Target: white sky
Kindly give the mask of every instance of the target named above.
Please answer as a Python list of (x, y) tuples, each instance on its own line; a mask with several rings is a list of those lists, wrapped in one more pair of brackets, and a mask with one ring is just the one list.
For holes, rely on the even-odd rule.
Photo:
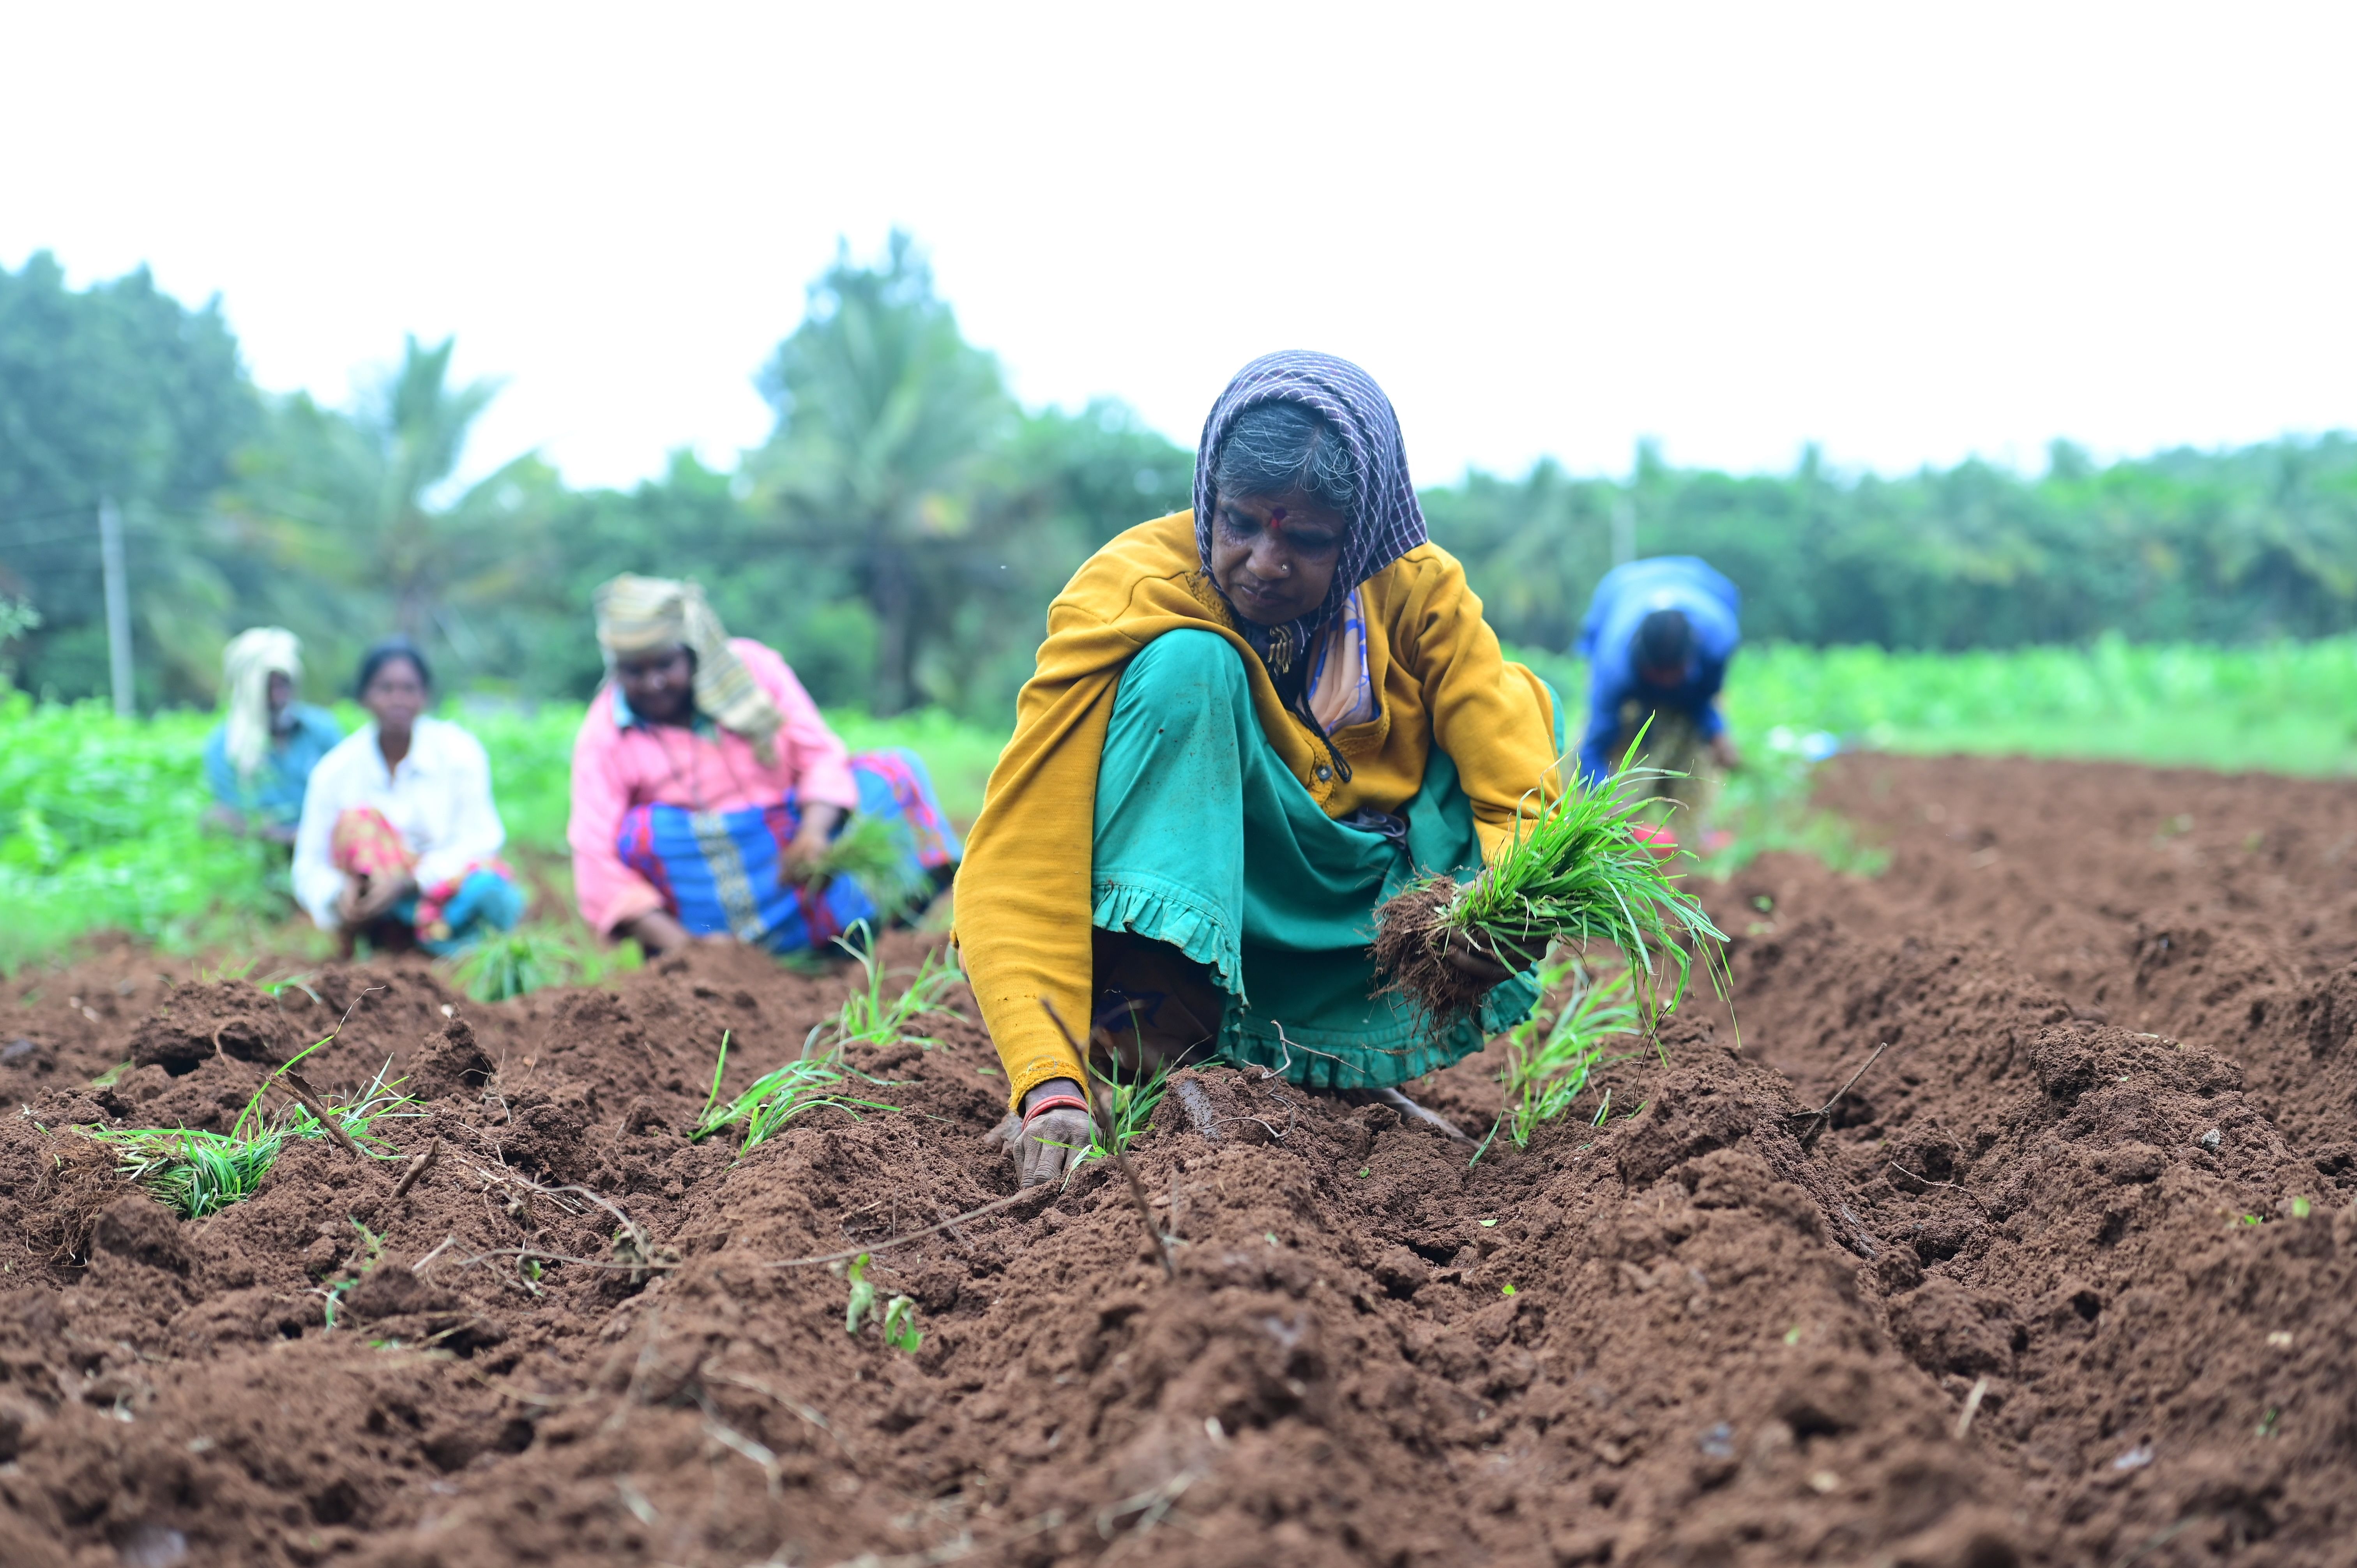
[(630, 483), (683, 444), (724, 465), (770, 424), (750, 380), (843, 235), (866, 253), (898, 222), (927, 246), (970, 338), (998, 351), (1027, 403), (1119, 394), (1182, 443), (1242, 361), (1275, 346), (1318, 347), (1360, 360), (1394, 395), (1422, 480), (1557, 455), (1577, 470), (1622, 472), (1641, 434), (1682, 463), (1782, 470), (1812, 438), (1840, 464), (1895, 471), (1976, 453), (2035, 470), (2057, 435), (2112, 455), (2357, 425), (2357, 6), (2320, 5), (65, 5), (0, 0), (0, 265), (51, 248), (79, 284), (145, 263), (192, 304), (219, 290), (260, 382), (346, 402), (356, 372), (395, 358), (403, 331), (457, 335), (460, 371), (510, 379), (481, 428), (472, 470), (536, 446), (576, 483)]

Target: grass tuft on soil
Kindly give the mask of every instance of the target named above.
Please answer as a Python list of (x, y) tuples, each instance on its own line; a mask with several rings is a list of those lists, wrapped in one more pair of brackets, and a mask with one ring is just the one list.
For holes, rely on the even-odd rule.
[[(263, 1119), (258, 1112), (267, 1079), (227, 1134), (195, 1129), (81, 1128), (83, 1133), (116, 1154), (118, 1172), (185, 1219), (199, 1219), (253, 1195), (290, 1140), (314, 1140), (328, 1136), (328, 1129), (307, 1109), (295, 1105), (274, 1119)], [(388, 1081), (381, 1071), (353, 1104), (327, 1107), (339, 1128), (374, 1158), (392, 1159), (397, 1155), (374, 1129), (380, 1118), (414, 1114), (415, 1101), (397, 1091), (398, 1079)]]
[(609, 971), (637, 969), (643, 961), (637, 942), (625, 940), (610, 956), (600, 952), (593, 940), (576, 939), (549, 928), (527, 926), (485, 937), (450, 962), (451, 980), (477, 1003), (500, 1003), (553, 986), (599, 983)]

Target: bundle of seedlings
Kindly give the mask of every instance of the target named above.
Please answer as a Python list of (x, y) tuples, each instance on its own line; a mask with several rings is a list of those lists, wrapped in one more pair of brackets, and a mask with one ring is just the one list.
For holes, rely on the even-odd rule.
[(314, 1140), (338, 1133), (371, 1158), (394, 1159), (398, 1155), (374, 1128), (380, 1118), (422, 1114), (422, 1110), (381, 1071), (352, 1104), (323, 1107), (336, 1124), (333, 1131), (307, 1108), (292, 1105), (274, 1119), (261, 1114), (261, 1101), (271, 1082), (310, 1053), (307, 1049), (273, 1074), (247, 1103), (229, 1134), (192, 1129), (83, 1128), (85, 1134), (116, 1152), (119, 1172), (184, 1218), (198, 1219), (253, 1194), (290, 1140)]
[(1173, 1065), (1166, 1059), (1149, 1067), (1143, 1065), (1125, 1074), (1117, 1058), (1092, 1077), (1101, 1112), (1096, 1118), (1088, 1147), (1068, 1167), (1068, 1179), (1088, 1160), (1112, 1158), (1116, 1150), (1125, 1155), (1133, 1142), (1150, 1130), (1155, 1112), (1168, 1091)]
[(1721, 995), (1727, 993), (1723, 937), (1663, 856), (1650, 843), (1640, 813), (1654, 803), (1639, 796), (1637, 786), (1675, 775), (1630, 762), (1591, 790), (1570, 790), (1517, 823), (1512, 843), (1471, 881), (1462, 885), (1440, 872), (1412, 884), (1376, 910), (1375, 960), (1394, 988), (1413, 999), (1437, 1025), (1475, 1015), (1489, 987), (1448, 961), (1451, 945), (1462, 944), (1493, 956), (1518, 972), (1538, 963), (1555, 941), (1581, 948), (1598, 940), (1619, 949), (1628, 961), (1635, 1004), (1649, 1033), (1683, 998), (1697, 956)]
[(808, 1112), (831, 1106), (857, 1118), (863, 1110), (896, 1111), (898, 1106), (842, 1093), (854, 1078), (882, 1087), (883, 1082), (844, 1066), (840, 1046), (819, 1054), (804, 1056), (760, 1076), (732, 1100), (722, 1103), (719, 1096), (730, 1036), (724, 1033), (707, 1101), (689, 1136), (697, 1142), (731, 1128), (741, 1128), (740, 1158), (790, 1122)]
[(881, 817), (859, 814), (834, 838), (812, 866), (814, 882), (821, 886), (836, 876), (847, 876), (858, 884), (877, 906), (881, 918), (889, 921), (917, 903), (924, 884), (909, 880), (898, 831), (892, 822)]

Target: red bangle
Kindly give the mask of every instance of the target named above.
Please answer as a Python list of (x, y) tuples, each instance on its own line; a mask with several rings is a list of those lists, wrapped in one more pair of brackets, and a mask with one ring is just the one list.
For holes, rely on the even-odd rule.
[(1039, 1101), (1023, 1115), (1024, 1124), (1028, 1127), (1029, 1122), (1049, 1110), (1067, 1107), (1088, 1112), (1088, 1103), (1079, 1096), (1071, 1094), (1058, 1094), (1047, 1098)]

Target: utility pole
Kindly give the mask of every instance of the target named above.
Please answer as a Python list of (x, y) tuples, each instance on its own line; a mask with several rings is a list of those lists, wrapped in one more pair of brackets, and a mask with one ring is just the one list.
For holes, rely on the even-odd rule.
[(1636, 558), (1635, 532), (1636, 522), (1633, 500), (1625, 495), (1615, 500), (1610, 521), (1611, 562), (1615, 567), (1628, 564)]
[(118, 717), (131, 717), (135, 711), (130, 612), (120, 512), (111, 498), (101, 498), (98, 515), (113, 707)]

